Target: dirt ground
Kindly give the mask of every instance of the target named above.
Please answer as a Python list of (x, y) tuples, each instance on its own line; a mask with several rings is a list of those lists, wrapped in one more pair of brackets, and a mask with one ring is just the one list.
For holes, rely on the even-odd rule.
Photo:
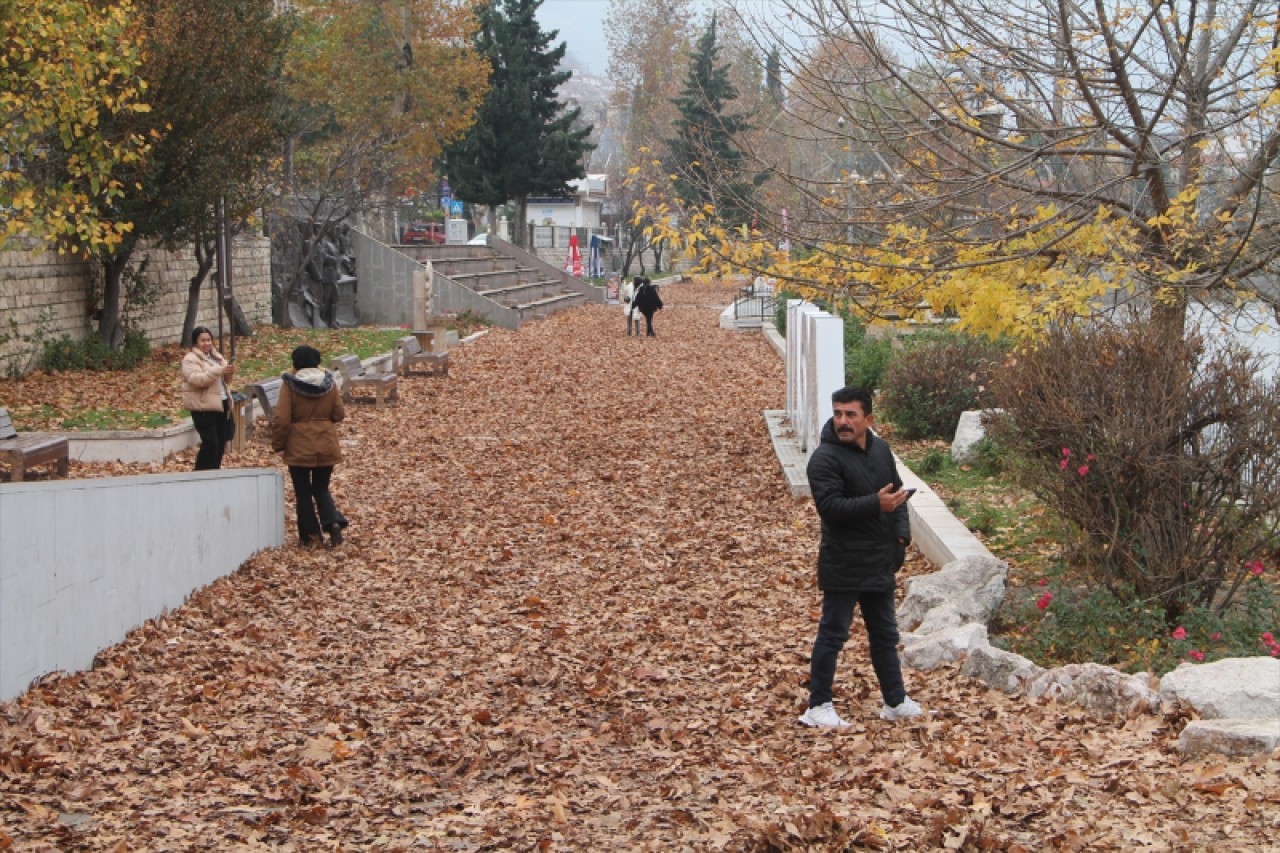
[[(704, 286), (665, 287), (656, 338), (627, 338), (620, 306), (581, 308), (512, 332), (494, 331), (454, 352), (450, 376), (405, 379), (395, 406), (353, 408), (342, 430), (345, 460), (335, 474), (335, 494), (351, 522), (346, 545), (317, 551), (298, 548), (288, 507), (286, 547), (266, 552), (101, 654), (93, 671), (45, 677), (20, 699), (0, 705), (0, 849), (66, 851), (233, 850), (1172, 850), (1259, 851), (1280, 849), (1280, 755), (1184, 760), (1176, 750), (1181, 715), (1099, 722), (1073, 709), (1008, 697), (948, 669), (906, 673), (911, 694), (932, 713), (920, 720), (890, 724), (876, 718), (880, 704), (860, 628), (844, 653), (837, 677), (837, 707), (854, 725), (839, 732), (800, 727), (819, 601), (813, 577), (818, 525), (809, 502), (790, 498), (760, 413), (783, 405), (783, 363), (761, 337), (718, 329), (718, 310), (731, 292)], [(283, 467), (261, 443), (225, 464)], [(73, 477), (151, 471), (147, 466), (73, 465)], [(192, 450), (160, 467), (189, 469)]]

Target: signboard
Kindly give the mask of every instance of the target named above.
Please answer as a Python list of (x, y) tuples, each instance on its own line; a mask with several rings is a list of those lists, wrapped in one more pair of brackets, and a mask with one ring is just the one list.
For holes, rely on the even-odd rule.
[(453, 217), (462, 217), (464, 205), (462, 201), (456, 200), (450, 200), (450, 215)]

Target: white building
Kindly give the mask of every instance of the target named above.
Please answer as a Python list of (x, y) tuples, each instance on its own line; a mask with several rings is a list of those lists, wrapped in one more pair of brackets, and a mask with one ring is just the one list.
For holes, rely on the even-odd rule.
[(529, 224), (539, 226), (555, 226), (577, 228), (601, 228), (602, 209), (607, 195), (607, 174), (589, 174), (586, 178), (568, 182), (574, 191), (573, 195), (564, 197), (540, 197), (530, 196), (527, 200), (527, 215)]

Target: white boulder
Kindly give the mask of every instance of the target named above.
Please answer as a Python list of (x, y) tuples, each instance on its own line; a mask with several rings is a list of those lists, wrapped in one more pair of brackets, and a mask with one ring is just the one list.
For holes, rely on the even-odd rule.
[(924, 634), (905, 634), (902, 656), (905, 665), (918, 670), (930, 670), (964, 657), (974, 648), (989, 645), (988, 632), (985, 625), (978, 623), (970, 623), (963, 625), (944, 629)]
[(984, 415), (999, 413), (1000, 409), (990, 409), (986, 410), (969, 410), (961, 413), (951, 447), (951, 458), (958, 464), (975, 464), (978, 460), (977, 446), (986, 436), (983, 420)]
[(1280, 659), (1268, 657), (1226, 659), (1206, 664), (1185, 663), (1163, 677), (1160, 684), (1160, 694), (1163, 701), (1189, 705), (1204, 719), (1234, 718), (1280, 720)]
[(1011, 694), (1022, 693), (1026, 687), (1043, 673), (1044, 669), (1022, 656), (990, 646), (980, 646), (970, 650), (961, 669), (962, 673), (979, 680), (995, 688)]
[(1245, 756), (1270, 752), (1280, 747), (1280, 720), (1244, 719), (1193, 720), (1184, 728), (1179, 738), (1179, 749), (1186, 757), (1195, 757), (1211, 753), (1232, 756)]
[(1096, 717), (1109, 718), (1125, 717), (1159, 708), (1160, 696), (1152, 686), (1150, 674), (1144, 673), (1132, 675), (1095, 663), (1083, 663), (1054, 668), (1043, 673), (1030, 684), (1027, 694), (1030, 698), (1048, 698), (1063, 704), (1080, 705)]
[(1003, 600), (1008, 572), (1007, 564), (994, 558), (981, 556), (966, 556), (951, 562), (932, 574), (910, 578), (906, 583), (906, 595), (898, 611), (899, 624), (906, 630), (922, 633), (921, 627), (935, 608), (946, 607), (950, 610), (928, 621), (928, 630), (939, 630), (958, 626), (970, 622), (987, 622)]

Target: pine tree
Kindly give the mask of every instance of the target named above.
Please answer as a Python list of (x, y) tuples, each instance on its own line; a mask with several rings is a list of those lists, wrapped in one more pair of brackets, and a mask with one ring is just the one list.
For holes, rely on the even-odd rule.
[(676, 138), (670, 142), (668, 164), (675, 177), (676, 194), (685, 205), (700, 208), (709, 204), (714, 206), (721, 222), (727, 224), (746, 224), (751, 206), (749, 185), (742, 181), (743, 154), (733, 143), (733, 136), (748, 128), (746, 116), (726, 114), (726, 106), (739, 96), (729, 77), (730, 64), (718, 65), (719, 46), (716, 41), (717, 22), (714, 15), (707, 29), (700, 38), (690, 59), (690, 65), (681, 95), (673, 100), (680, 113), (676, 123)]
[(766, 83), (766, 91), (775, 107), (781, 107), (784, 99), (782, 84), (781, 60), (779, 48), (775, 46), (770, 51), (767, 58), (765, 71)]
[(475, 49), (491, 61), (490, 91), (479, 111), (475, 124), (462, 140), (447, 150), (445, 167), (456, 197), (493, 208), (513, 199), (518, 205), (516, 243), (523, 246), (528, 195), (564, 195), (571, 192), (568, 181), (585, 177), (584, 160), (591, 147), (587, 140), (592, 126), (580, 124), (580, 109), (566, 109), (556, 96), (557, 89), (571, 77), (572, 72), (557, 70), (566, 50), (565, 42), (551, 47), (557, 32), (544, 33), (535, 17), (542, 0), (494, 0), (481, 12), (481, 26), (475, 39)]

